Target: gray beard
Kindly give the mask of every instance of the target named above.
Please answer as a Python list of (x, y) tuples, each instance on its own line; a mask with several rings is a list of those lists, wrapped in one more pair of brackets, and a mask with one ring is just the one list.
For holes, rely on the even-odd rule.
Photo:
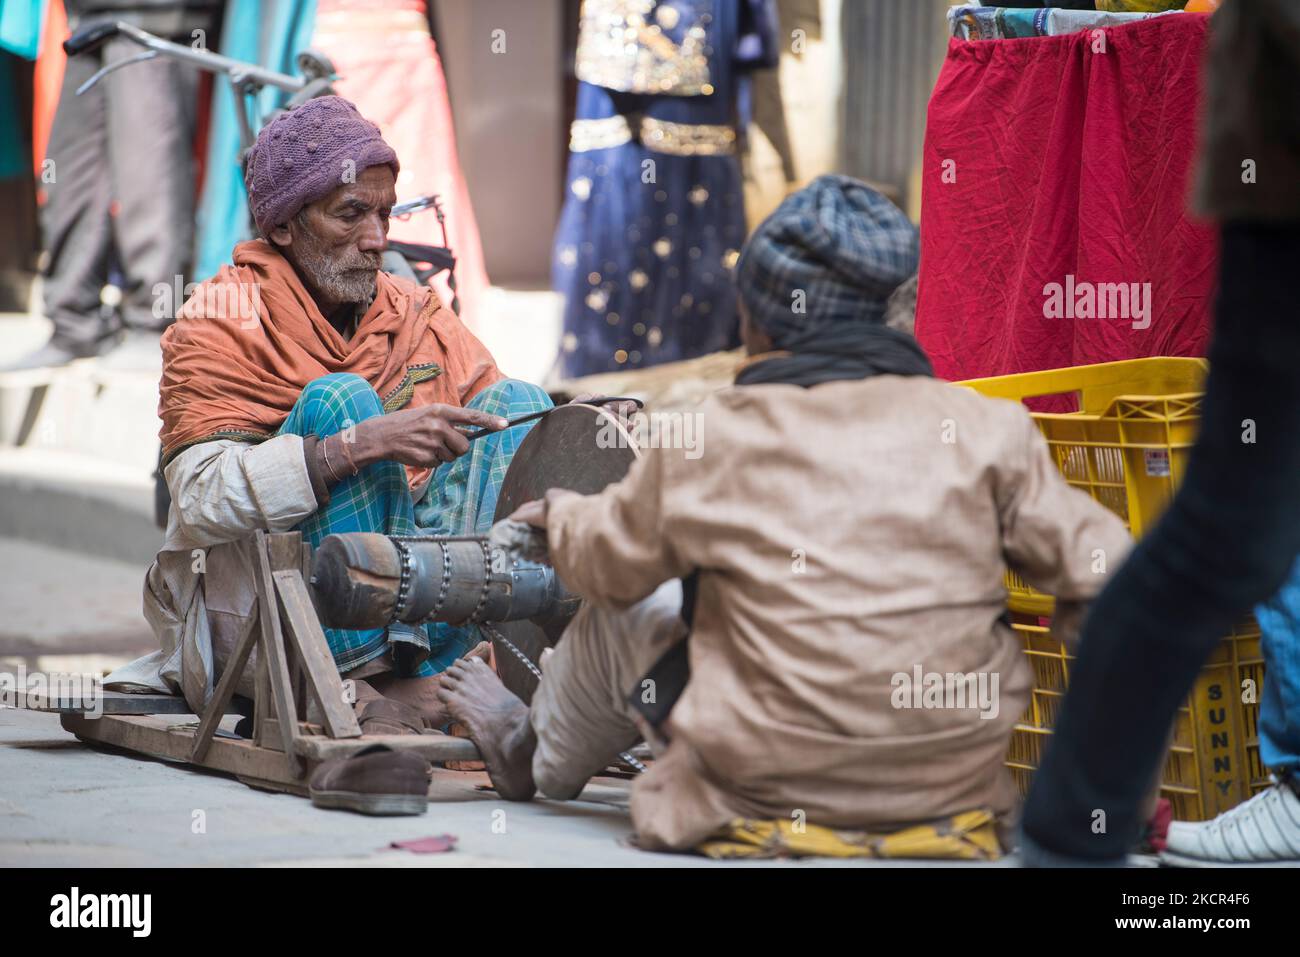
[(376, 293), (378, 271), (382, 263), (382, 257), (377, 255), (372, 258), (364, 255), (358, 257), (354, 260), (345, 260), (320, 254), (315, 249), (302, 248), (295, 250), (296, 264), (321, 294), (340, 303), (360, 303), (372, 301)]

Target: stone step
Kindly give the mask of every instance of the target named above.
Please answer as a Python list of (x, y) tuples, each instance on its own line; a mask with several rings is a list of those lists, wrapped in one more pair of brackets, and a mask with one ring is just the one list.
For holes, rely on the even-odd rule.
[(82, 554), (137, 563), (143, 572), (161, 544), (162, 533), (153, 522), (154, 490), (152, 463), (146, 468), (132, 467), (97, 456), (55, 448), (4, 448), (0, 450), (0, 535), (62, 548)]
[(57, 369), (42, 369), (0, 374), (0, 447), (73, 451), (142, 472), (150, 472), (156, 465), (159, 447), (157, 409), (158, 374), (154, 372), (131, 372), (106, 369), (99, 360), (82, 360)]

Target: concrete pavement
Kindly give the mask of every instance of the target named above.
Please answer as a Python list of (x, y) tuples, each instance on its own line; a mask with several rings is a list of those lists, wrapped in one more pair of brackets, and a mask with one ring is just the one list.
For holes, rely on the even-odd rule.
[[(600, 867), (804, 867), (907, 866), (901, 862), (794, 861), (721, 863), (690, 855), (651, 854), (626, 845), (631, 829), (626, 807), (628, 784), (600, 778), (575, 802), (534, 801), (526, 804), (499, 801), (494, 792), (477, 789), (486, 782), (486, 775), (442, 772), (452, 783), (438, 782), (426, 816), (382, 819), (314, 808), (305, 798), (257, 791), (231, 778), (138, 757), (90, 749), (62, 730), (55, 715), (0, 709), (0, 866), (289, 866), (466, 867), (531, 866)], [(442, 834), (457, 836), (455, 851), (422, 855), (386, 848), (392, 842)]]
[[(56, 715), (0, 709), (0, 866), (209, 866), (287, 865), (416, 867), (477, 866), (725, 866), (696, 857), (649, 854), (624, 845), (630, 831), (626, 783), (606, 778), (588, 788), (580, 802), (507, 803), (477, 788), (488, 783), (485, 775), (442, 773), (427, 814), (418, 818), (373, 819), (342, 812), (317, 810), (304, 798), (257, 791), (230, 777), (89, 747), (62, 729)], [(140, 611), (143, 565), (0, 537), (0, 671), (102, 673), (156, 646)], [(385, 848), (390, 842), (446, 833), (459, 837), (455, 852), (423, 856)], [(830, 866), (832, 862), (747, 863), (741, 866)], [(866, 862), (840, 862), (835, 866), (866, 866)], [(196, 720), (178, 715), (176, 724)]]
[[(98, 670), (155, 649), (157, 643), (141, 613), (144, 565), (106, 559), (81, 551), (54, 548), (12, 538), (0, 537), (0, 671), (21, 662), (30, 670)], [(71, 668), (70, 658), (87, 659), (89, 666)]]

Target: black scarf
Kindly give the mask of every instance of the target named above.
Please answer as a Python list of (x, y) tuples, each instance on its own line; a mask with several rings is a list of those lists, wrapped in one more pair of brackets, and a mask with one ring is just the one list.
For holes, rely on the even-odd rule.
[(806, 345), (800, 345), (788, 355), (780, 355), (758, 361), (742, 369), (735, 381), (737, 385), (779, 383), (810, 387), (827, 381), (863, 379), (877, 375), (933, 376), (933, 369), (927, 357), (912, 336), (878, 323), (847, 323), (842, 326), (831, 326)]

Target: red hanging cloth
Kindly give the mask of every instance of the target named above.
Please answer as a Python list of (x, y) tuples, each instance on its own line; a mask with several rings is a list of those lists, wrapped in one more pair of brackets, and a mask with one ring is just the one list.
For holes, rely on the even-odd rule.
[(953, 39), (929, 105), (923, 160), (920, 273), (916, 331), (939, 376), (953, 380), (1140, 357), (1203, 355), (1208, 337), (1217, 263), (1217, 233), (1211, 224), (1189, 218), (1188, 200), (1208, 17), (1178, 13), (1127, 25), (1055, 37), (969, 41)]

